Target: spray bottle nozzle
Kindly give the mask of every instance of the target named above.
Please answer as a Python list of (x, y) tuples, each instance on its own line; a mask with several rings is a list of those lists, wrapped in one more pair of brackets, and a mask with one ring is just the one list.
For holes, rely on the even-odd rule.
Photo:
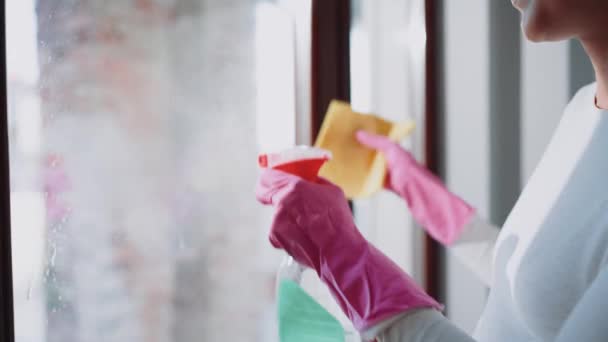
[(258, 165), (263, 168), (270, 168), (279, 170), (299, 176), (310, 181), (314, 181), (317, 177), (319, 171), (325, 162), (331, 159), (331, 152), (313, 147), (300, 146), (285, 150), (278, 153), (260, 154), (258, 157)]

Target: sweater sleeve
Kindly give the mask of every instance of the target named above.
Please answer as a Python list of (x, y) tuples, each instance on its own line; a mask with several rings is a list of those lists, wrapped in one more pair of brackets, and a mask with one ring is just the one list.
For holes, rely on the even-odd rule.
[(380, 333), (377, 338), (377, 342), (471, 342), (475, 341), (473, 338), (453, 324), (438, 311), (431, 309), (422, 309), (410, 312), (404, 315)]
[(499, 228), (493, 225), (477, 215), (475, 215), (467, 224), (459, 238), (451, 245), (449, 250), (462, 262), (471, 270), (489, 287), (491, 287), (491, 280), (494, 248), (500, 231)]

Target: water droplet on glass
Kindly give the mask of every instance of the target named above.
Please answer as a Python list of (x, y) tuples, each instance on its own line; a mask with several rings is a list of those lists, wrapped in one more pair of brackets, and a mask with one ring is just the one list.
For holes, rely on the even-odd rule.
[(54, 243), (51, 247), (51, 254), (49, 262), (50, 266), (53, 267), (55, 266), (55, 261), (57, 253), (57, 248), (55, 244)]
[(180, 251), (182, 251), (186, 249), (186, 243), (183, 234), (179, 234), (178, 239), (178, 247)]
[(32, 298), (33, 286), (33, 280), (31, 277), (28, 282), (28, 288), (26, 296), (26, 298), (28, 301)]

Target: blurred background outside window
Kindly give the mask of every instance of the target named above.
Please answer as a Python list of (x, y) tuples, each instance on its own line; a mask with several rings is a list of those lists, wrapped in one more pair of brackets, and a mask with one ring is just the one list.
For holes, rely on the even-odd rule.
[(7, 5), (7, 36), (14, 289), (16, 337), (17, 342), (144, 341), (272, 341), (276, 332), (274, 325), (274, 277), (280, 254), (271, 249), (266, 239), (270, 212), (262, 211), (252, 195), (257, 173), (256, 156), (259, 151), (295, 144), (293, 17), (272, 2), (211, 0), (58, 1), (8, 0)]

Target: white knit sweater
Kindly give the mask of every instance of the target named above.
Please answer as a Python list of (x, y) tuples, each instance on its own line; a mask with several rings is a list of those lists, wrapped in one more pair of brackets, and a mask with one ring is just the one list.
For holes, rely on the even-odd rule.
[(487, 304), (472, 337), (460, 330), (438, 312), (433, 310), (420, 310), (408, 313), (392, 323), (378, 335), (379, 342), (434, 341), (438, 342), (483, 341), (550, 341), (567, 342), (608, 341), (608, 112), (597, 109), (594, 105), (596, 85), (592, 84), (580, 90), (568, 106), (546, 152), (499, 234), (497, 229), (476, 217), (452, 250), (492, 287)]

